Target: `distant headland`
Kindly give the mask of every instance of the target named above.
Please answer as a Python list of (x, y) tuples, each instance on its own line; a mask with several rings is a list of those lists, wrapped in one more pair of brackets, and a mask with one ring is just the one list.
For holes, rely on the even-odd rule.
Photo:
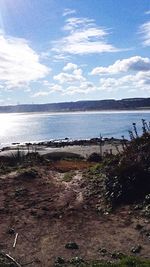
[(52, 103), (42, 104), (24, 104), (14, 105), (0, 106), (0, 113), (11, 113), (32, 112), (65, 112), (86, 111), (93, 111), (114, 110), (144, 110), (142, 109), (150, 110), (150, 98), (129, 98), (125, 99), (117, 100), (112, 99), (100, 100), (90, 100), (71, 102)]

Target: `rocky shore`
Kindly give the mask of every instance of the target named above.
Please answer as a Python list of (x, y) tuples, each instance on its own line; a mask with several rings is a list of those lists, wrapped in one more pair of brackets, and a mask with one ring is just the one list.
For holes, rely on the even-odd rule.
[(14, 153), (19, 150), (25, 153), (32, 152), (37, 152), (41, 155), (47, 154), (53, 152), (66, 152), (75, 153), (80, 155), (86, 158), (91, 154), (94, 153), (103, 153), (101, 154), (110, 153), (117, 154), (118, 152), (122, 150), (122, 143), (124, 142), (128, 143), (128, 140), (117, 139), (112, 137), (113, 138), (102, 138), (104, 139), (96, 138), (80, 140), (71, 140), (67, 138), (59, 140), (44, 141), (40, 142), (28, 143), (20, 144), (22, 143), (14, 143), (10, 146), (4, 147), (1, 149), (0, 156), (3, 156), (8, 155)]

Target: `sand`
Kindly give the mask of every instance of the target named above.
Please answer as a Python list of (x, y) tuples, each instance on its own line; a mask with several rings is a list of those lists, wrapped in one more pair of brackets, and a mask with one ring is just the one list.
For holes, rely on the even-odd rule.
[[(59, 147), (49, 147), (45, 145), (32, 145), (30, 148), (30, 152), (37, 152), (41, 155), (44, 155), (49, 153), (58, 152), (66, 152), (75, 153), (80, 155), (86, 158), (91, 154), (94, 153), (100, 153), (100, 146), (95, 144), (96, 145), (92, 145), (91, 144), (87, 145), (70, 145)], [(118, 148), (120, 152), (122, 149), (122, 144), (121, 146), (120, 142), (112, 142), (110, 143), (104, 143), (102, 146), (102, 154), (109, 152), (111, 152), (114, 154), (118, 154)], [(0, 152), (0, 156), (8, 156), (14, 154), (15, 154), (18, 148), (13, 146), (12, 146), (7, 149), (3, 151)], [(20, 146), (19, 150), (26, 154), (28, 153), (28, 151), (25, 145), (24, 146)]]

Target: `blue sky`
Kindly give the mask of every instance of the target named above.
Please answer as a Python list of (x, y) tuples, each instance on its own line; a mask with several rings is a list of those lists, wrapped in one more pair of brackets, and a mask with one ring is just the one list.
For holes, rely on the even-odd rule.
[(98, 99), (118, 99), (134, 97), (150, 97), (150, 0), (144, 0), (63, 0), (0, 0), (0, 105), (23, 103), (44, 103)]

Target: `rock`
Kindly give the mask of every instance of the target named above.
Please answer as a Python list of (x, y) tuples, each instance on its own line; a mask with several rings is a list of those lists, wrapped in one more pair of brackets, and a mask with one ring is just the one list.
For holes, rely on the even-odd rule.
[(15, 230), (13, 228), (9, 228), (11, 229), (8, 229), (8, 234), (13, 235), (15, 234)]
[(113, 252), (111, 255), (112, 258), (115, 259), (122, 259), (125, 255), (123, 253), (119, 252)]
[(138, 252), (139, 254), (142, 248), (141, 245), (139, 245), (131, 248), (131, 252), (137, 254)]
[(112, 258), (114, 259), (118, 259), (118, 256), (116, 252), (113, 252), (111, 255)]
[(99, 248), (99, 251), (103, 257), (104, 256), (107, 254), (107, 250), (104, 248)]
[(140, 224), (137, 224), (135, 227), (136, 230), (140, 230), (144, 227)]
[(55, 261), (55, 266), (60, 265), (65, 263), (65, 262), (64, 258), (61, 257), (57, 257)]
[(104, 248), (102, 248), (101, 251), (101, 253), (107, 253), (107, 250)]
[(70, 242), (66, 244), (65, 247), (65, 248), (70, 249), (79, 249), (79, 246), (74, 242)]

